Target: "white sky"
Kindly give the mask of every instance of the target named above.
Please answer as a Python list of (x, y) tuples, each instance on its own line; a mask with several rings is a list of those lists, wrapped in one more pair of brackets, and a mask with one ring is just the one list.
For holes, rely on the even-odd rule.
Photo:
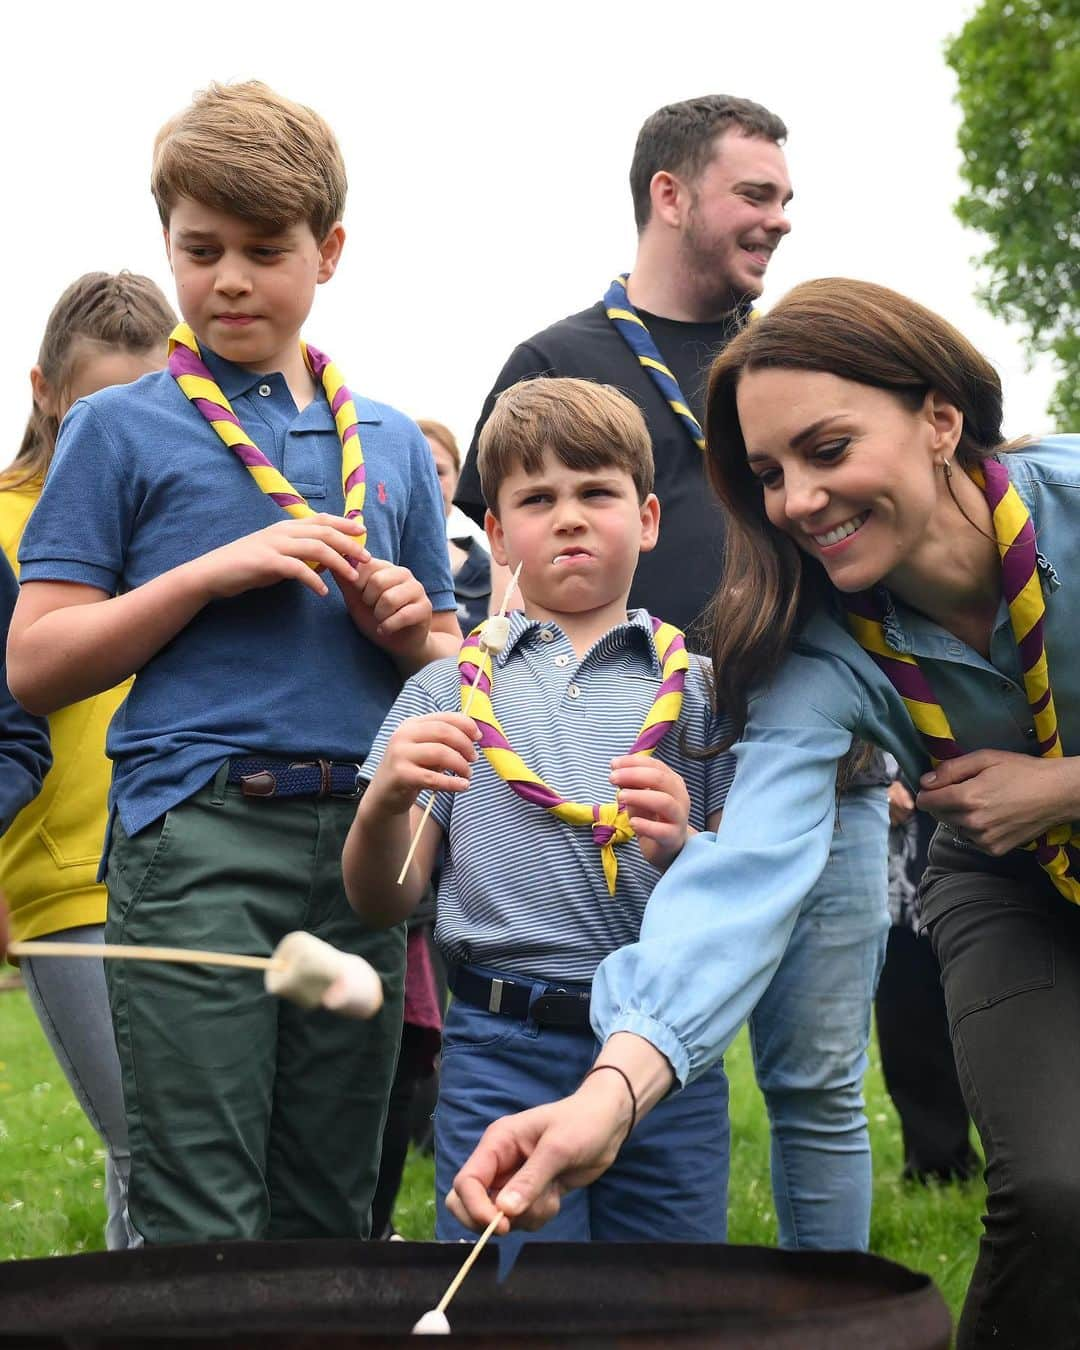
[(1018, 334), (989, 317), (973, 298), (980, 238), (961, 229), (950, 209), (960, 190), (953, 77), (943, 61), (942, 46), (974, 9), (974, 0), (912, 0), (900, 7), (845, 0), (749, 2), (682, 0), (551, 0), (523, 7), (487, 1), (295, 4), (224, 1), (196, 6), (66, 1), (8, 8), (0, 60), (0, 108), (7, 187), (0, 216), (0, 255), (7, 269), (0, 377), (1, 464), (15, 452), (29, 407), (28, 376), (48, 311), (65, 284), (86, 270), (127, 268), (150, 274), (173, 296), (147, 180), (152, 140), (159, 125), (211, 79), (260, 78), (324, 114), (340, 137), (349, 170), (348, 247), (337, 276), (319, 292), (306, 335), (336, 358), (354, 389), (449, 424), (466, 443), (485, 394), (514, 343), (601, 296), (611, 276), (633, 261), (634, 231), (626, 176), (638, 126), (660, 104), (708, 92), (732, 92), (761, 101), (785, 118), (793, 186), (792, 231), (771, 264), (764, 306), (802, 279), (835, 273), (871, 279), (906, 292), (952, 319), (995, 363), (1004, 376), (1008, 434), (1048, 430), (1045, 405), (1055, 378), (1048, 361), (1027, 372)]

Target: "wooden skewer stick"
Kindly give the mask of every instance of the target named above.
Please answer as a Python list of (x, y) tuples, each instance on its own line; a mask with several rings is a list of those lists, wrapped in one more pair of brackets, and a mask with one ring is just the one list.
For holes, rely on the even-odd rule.
[(75, 957), (155, 961), (184, 964), (200, 964), (260, 970), (283, 970), (287, 965), (282, 959), (180, 948), (146, 946), (142, 947), (111, 944), (85, 944), (66, 942), (32, 941), (12, 941), (7, 948), (9, 955), (20, 957)]
[[(415, 854), (422, 831), (430, 816), (437, 791), (433, 789), (412, 837), (407, 854), (397, 881), (398, 886), (403, 885), (410, 865)], [(505, 616), (510, 600), (517, 586), (523, 564), (519, 562), (506, 588), (497, 617), (501, 618)], [(463, 714), (468, 716), (476, 689), (483, 670), (483, 661), (481, 657), (462, 710)]]
[[(454, 1278), (435, 1307), (424, 1314), (413, 1330), (417, 1330), (425, 1320), (433, 1317), (445, 1319), (445, 1310), (465, 1279), (480, 1253), (500, 1221), (504, 1216), (502, 1211), (498, 1210), (494, 1217), (474, 1245)], [(448, 1329), (444, 1319), (443, 1328)]]

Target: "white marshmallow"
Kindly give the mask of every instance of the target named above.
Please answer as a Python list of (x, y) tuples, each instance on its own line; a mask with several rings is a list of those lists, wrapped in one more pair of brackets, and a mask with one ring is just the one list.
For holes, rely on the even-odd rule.
[(483, 624), (479, 636), (479, 643), (483, 650), (490, 654), (495, 654), (501, 652), (507, 643), (509, 635), (509, 618), (503, 614), (489, 617)]
[(273, 958), (284, 962), (284, 969), (268, 969), (265, 974), (266, 991), (310, 1009), (322, 1006), (348, 1017), (367, 1018), (374, 1016), (381, 1006), (383, 995), (379, 976), (364, 958), (343, 952), (308, 932), (298, 931), (286, 935), (274, 951)]
[(308, 932), (296, 931), (286, 935), (274, 950), (273, 959), (284, 962), (284, 969), (267, 969), (265, 976), (265, 986), (268, 992), (310, 1009), (319, 1006), (324, 995), (341, 973), (343, 953)]
[(335, 980), (325, 991), (321, 999), (322, 1006), (344, 1016), (359, 1019), (370, 1019), (380, 1010), (383, 1000), (383, 990), (380, 978), (371, 965), (360, 956), (344, 953), (337, 953), (342, 959), (341, 968)]
[(412, 1334), (450, 1335), (450, 1325), (444, 1312), (433, 1309), (424, 1313), (412, 1328)]

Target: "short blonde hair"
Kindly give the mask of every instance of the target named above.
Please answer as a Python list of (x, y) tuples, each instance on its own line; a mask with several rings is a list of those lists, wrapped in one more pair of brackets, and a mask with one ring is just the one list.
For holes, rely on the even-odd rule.
[(650, 437), (641, 411), (631, 399), (613, 387), (582, 379), (540, 377), (519, 382), (500, 394), (479, 438), (477, 463), (484, 500), (493, 512), (497, 512), (498, 491), (505, 478), (518, 467), (531, 474), (540, 471), (545, 450), (549, 450), (561, 463), (577, 471), (611, 466), (629, 472), (642, 503), (653, 488), (654, 462)]
[(460, 452), (456, 439), (450, 429), (440, 422), (433, 419), (417, 419), (417, 425), (426, 438), (439, 444), (450, 456), (456, 471), (460, 472), (461, 464)]
[(197, 94), (189, 107), (166, 123), (156, 136), (150, 186), (163, 224), (167, 227), (173, 207), (181, 196), (276, 231), (305, 221), (320, 242), (344, 212), (347, 181), (343, 158), (332, 130), (312, 109), (288, 100), (258, 80), (234, 84), (213, 84)]

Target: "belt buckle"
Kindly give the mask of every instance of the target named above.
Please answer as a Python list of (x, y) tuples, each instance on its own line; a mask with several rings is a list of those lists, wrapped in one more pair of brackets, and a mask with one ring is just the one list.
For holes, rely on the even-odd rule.
[(588, 1012), (591, 1000), (589, 994), (580, 994), (557, 988), (546, 992), (538, 997), (531, 1006), (528, 1016), (541, 1025), (574, 1029), (587, 1027), (589, 1023)]
[(290, 770), (306, 768), (312, 768), (319, 770), (320, 780), (319, 787), (316, 794), (319, 799), (324, 798), (330, 795), (331, 776), (331, 768), (330, 761), (321, 758), (307, 761), (291, 761), (288, 766)]
[(329, 792), (329, 796), (337, 798), (354, 800), (360, 798), (365, 790), (366, 784), (361, 776), (362, 762), (345, 762), (346, 767), (354, 771), (353, 785), (350, 791), (344, 792)]

